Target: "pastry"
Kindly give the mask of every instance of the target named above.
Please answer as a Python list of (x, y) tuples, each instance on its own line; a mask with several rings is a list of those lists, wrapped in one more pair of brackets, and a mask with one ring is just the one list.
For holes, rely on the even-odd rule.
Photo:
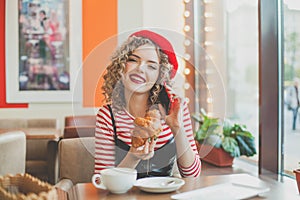
[(159, 111), (155, 109), (151, 110), (146, 113), (145, 117), (139, 117), (135, 118), (134, 122), (137, 127), (133, 130), (133, 133), (131, 138), (132, 140), (132, 146), (136, 148), (144, 145), (146, 141), (150, 138), (151, 140), (157, 138), (159, 134), (162, 130), (161, 123), (161, 116)]

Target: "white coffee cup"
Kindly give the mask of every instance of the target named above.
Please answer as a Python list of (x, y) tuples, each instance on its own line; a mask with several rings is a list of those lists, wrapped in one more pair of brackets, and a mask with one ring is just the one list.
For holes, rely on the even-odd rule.
[[(111, 168), (105, 169), (100, 172), (100, 174), (94, 174), (92, 178), (92, 182), (93, 184), (96, 188), (108, 190), (113, 193), (120, 194), (125, 193), (130, 189), (131, 189), (136, 181), (137, 177), (137, 171), (134, 169), (130, 168), (114, 167), (116, 168)], [(96, 181), (99, 180), (101, 181)]]

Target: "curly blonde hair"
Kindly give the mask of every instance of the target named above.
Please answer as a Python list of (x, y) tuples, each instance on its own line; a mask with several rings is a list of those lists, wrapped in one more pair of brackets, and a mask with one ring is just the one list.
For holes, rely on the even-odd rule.
[(160, 70), (159, 77), (157, 81), (151, 89), (148, 101), (149, 107), (155, 104), (158, 98), (159, 93), (162, 88), (162, 83), (167, 83), (165, 84), (171, 85), (171, 81), (169, 75), (173, 67), (168, 60), (168, 56), (160, 50), (160, 49), (157, 45), (147, 38), (141, 37), (132, 36), (121, 45), (114, 53), (111, 58), (111, 63), (107, 66), (107, 70), (104, 76), (104, 83), (102, 87), (103, 93), (105, 97), (105, 103), (112, 104), (115, 109), (121, 109), (126, 103), (124, 95), (124, 86), (121, 80), (122, 75), (124, 72), (126, 64), (128, 57), (132, 54), (134, 50), (143, 45), (148, 44), (155, 46), (157, 50), (160, 61)]

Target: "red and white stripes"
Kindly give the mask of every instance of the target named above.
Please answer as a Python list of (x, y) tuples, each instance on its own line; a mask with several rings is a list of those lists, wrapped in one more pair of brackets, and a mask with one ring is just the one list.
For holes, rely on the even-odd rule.
[[(112, 125), (112, 121), (108, 106), (104, 106), (99, 109), (97, 115), (97, 119), (95, 135), (95, 168), (94, 172), (99, 173), (103, 169), (114, 166), (115, 162), (115, 152), (114, 133)], [(199, 176), (201, 169), (201, 163), (193, 136), (192, 126), (189, 111), (186, 103), (184, 103), (184, 111), (183, 124), (186, 136), (190, 144), (192, 149), (196, 154), (194, 162), (190, 167), (183, 167), (178, 165), (180, 173), (184, 177), (188, 177)], [(117, 135), (119, 139), (123, 141), (131, 147), (131, 132), (134, 127), (133, 121), (134, 117), (129, 114), (125, 109), (123, 109), (114, 114)], [(157, 144), (156, 142), (155, 150), (161, 147), (168, 142), (173, 135), (169, 126), (168, 126), (163, 119), (162, 122), (163, 130), (158, 137)]]

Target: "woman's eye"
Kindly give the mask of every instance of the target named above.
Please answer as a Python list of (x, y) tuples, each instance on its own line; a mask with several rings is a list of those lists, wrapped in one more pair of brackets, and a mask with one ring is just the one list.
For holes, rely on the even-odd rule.
[(137, 62), (137, 59), (133, 58), (130, 58), (129, 56), (128, 61), (129, 62)]
[(155, 65), (149, 65), (150, 68), (154, 70), (156, 70), (158, 67)]

